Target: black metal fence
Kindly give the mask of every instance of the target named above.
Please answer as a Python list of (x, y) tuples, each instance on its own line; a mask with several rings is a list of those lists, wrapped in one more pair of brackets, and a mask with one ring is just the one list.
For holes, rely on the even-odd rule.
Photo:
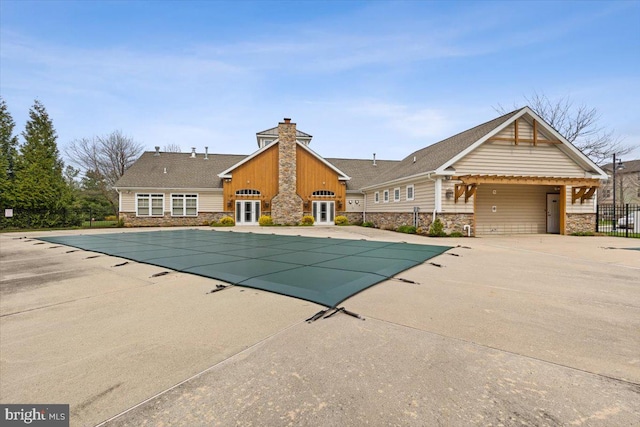
[(609, 235), (623, 237), (640, 237), (640, 205), (636, 204), (615, 205), (609, 204), (601, 204), (597, 206), (596, 221), (596, 232)]
[(118, 218), (108, 212), (89, 209), (61, 209), (57, 210), (0, 208), (0, 230), (23, 229), (65, 228), (118, 227)]

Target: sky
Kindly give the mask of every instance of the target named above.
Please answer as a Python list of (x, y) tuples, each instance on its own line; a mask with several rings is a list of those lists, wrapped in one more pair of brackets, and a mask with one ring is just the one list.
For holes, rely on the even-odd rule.
[(117, 129), (149, 149), (175, 144), (185, 152), (196, 146), (198, 152), (248, 154), (258, 149), (255, 135), (289, 116), (299, 129), (314, 136), (310, 147), (324, 157), (357, 158), (400, 159), (414, 151), (499, 116), (496, 107), (511, 110), (527, 104), (525, 98), (539, 92), (552, 99), (570, 97), (575, 104), (598, 109), (601, 124), (636, 149), (624, 157), (640, 159), (640, 1), (519, 2), (449, 1), (275, 1), (29, 1), (1, 0), (0, 5), (0, 93), (16, 123), (16, 133), (22, 132), (35, 98), (44, 104), (56, 128), (61, 153), (72, 140), (106, 135)]

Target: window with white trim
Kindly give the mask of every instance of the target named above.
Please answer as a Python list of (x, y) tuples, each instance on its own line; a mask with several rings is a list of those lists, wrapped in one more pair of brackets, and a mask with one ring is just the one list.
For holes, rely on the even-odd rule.
[(383, 199), (384, 203), (388, 203), (389, 201), (389, 190), (384, 190), (383, 195)]
[(198, 194), (171, 194), (171, 216), (197, 216)]
[(414, 185), (407, 185), (406, 190), (406, 199), (409, 201), (414, 200)]
[(379, 203), (380, 199), (380, 196), (379, 191), (376, 191), (374, 194), (374, 201), (375, 203)]
[(136, 210), (137, 216), (164, 216), (164, 194), (136, 194)]
[(393, 193), (394, 191), (394, 202), (399, 202), (400, 200), (400, 187), (396, 187), (398, 188), (394, 188)]

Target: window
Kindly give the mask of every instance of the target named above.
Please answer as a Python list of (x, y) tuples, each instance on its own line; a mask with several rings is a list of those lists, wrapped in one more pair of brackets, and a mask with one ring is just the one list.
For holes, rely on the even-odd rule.
[(394, 188), (393, 193), (394, 191), (394, 202), (399, 202), (400, 200), (400, 188), (398, 187), (399, 188)]
[(197, 216), (197, 210), (198, 194), (172, 194), (171, 203), (171, 216)]
[(137, 194), (136, 197), (137, 212), (137, 216), (164, 216), (164, 194)]
[(604, 198), (610, 198), (611, 196), (611, 189), (604, 189)]
[(261, 194), (259, 190), (251, 189), (241, 189), (236, 191), (236, 196), (260, 196)]
[(406, 188), (406, 199), (409, 201), (414, 200), (414, 185), (408, 185)]
[(318, 191), (314, 191), (312, 194), (313, 197), (334, 197), (335, 195), (335, 193), (331, 191), (325, 190), (316, 190)]
[(383, 199), (384, 203), (388, 203), (389, 201), (389, 190), (384, 190), (383, 197)]
[(380, 199), (380, 195), (378, 191), (377, 190), (374, 194), (374, 201), (375, 203), (379, 203)]

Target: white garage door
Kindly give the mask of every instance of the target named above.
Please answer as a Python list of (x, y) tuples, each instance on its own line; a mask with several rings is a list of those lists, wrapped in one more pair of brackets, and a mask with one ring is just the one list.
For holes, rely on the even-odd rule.
[(476, 235), (505, 234), (520, 234), (547, 233), (547, 194), (559, 192), (552, 186), (522, 185), (503, 185), (483, 184), (478, 186), (476, 193)]

